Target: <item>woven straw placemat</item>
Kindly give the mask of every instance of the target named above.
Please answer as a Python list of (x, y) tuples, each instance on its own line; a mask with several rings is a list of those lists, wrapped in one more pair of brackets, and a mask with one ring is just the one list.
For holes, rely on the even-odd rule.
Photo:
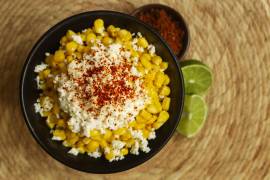
[(128, 171), (111, 175), (96, 175), (79, 172), (69, 168), (54, 160), (41, 149), (31, 136), (24, 122), (20, 109), (18, 92), (20, 73), (28, 53), (36, 41), (46, 30), (59, 21), (71, 15), (88, 10), (107, 9), (125, 12), (130, 12), (135, 8), (154, 1), (132, 0), (128, 1), (112, 0), (107, 1), (103, 0), (94, 1), (88, 0), (65, 0), (61, 1), (45, 0), (1, 0), (0, 33), (0, 88), (0, 179), (25, 179), (29, 180), (44, 179), (93, 179), (97, 180), (110, 179), (124, 180), (129, 179), (234, 179), (270, 179), (270, 144), (269, 140), (270, 134), (270, 80), (270, 2), (266, 0), (242, 0), (238, 1), (228, 0), (219, 1), (207, 0), (165, 0), (160, 2), (175, 8), (184, 15), (189, 25), (191, 34), (191, 45), (187, 58), (194, 58), (201, 59), (213, 69), (214, 77), (214, 83), (207, 96), (207, 102), (209, 106), (209, 114), (206, 124), (200, 133), (194, 139), (188, 139), (176, 134), (161, 152), (152, 159), (140, 166)]

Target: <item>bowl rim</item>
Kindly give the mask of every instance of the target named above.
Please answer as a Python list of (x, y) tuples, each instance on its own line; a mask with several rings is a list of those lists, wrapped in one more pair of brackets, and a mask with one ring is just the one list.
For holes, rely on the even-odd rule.
[[(121, 12), (106, 10), (97, 10), (93, 11), (88, 11), (73, 15), (63, 19), (48, 29), (36, 42), (32, 48), (28, 55), (21, 71), (21, 75), (19, 87), (20, 104), (22, 113), (26, 124), (30, 132), (36, 141), (42, 149), (54, 159), (64, 165), (70, 168), (83, 172), (98, 174), (107, 174), (120, 172), (128, 170), (140, 165), (152, 158), (154, 156), (166, 145), (173, 135), (180, 121), (181, 116), (183, 111), (184, 99), (185, 98), (184, 93), (184, 81), (182, 72), (178, 61), (175, 55), (163, 39), (157, 32), (153, 31), (151, 27), (147, 24), (141, 21), (137, 18), (133, 16)], [(57, 29), (66, 24), (69, 24), (69, 20), (79, 19), (85, 16), (89, 16), (97, 14), (103, 13), (120, 16), (124, 16), (131, 20), (143, 25), (147, 29), (152, 33), (159, 38), (160, 42), (166, 47), (174, 60), (178, 70), (178, 74), (180, 78), (180, 83), (182, 87), (180, 96), (182, 97), (182, 101), (179, 100), (180, 111), (178, 113), (178, 118), (176, 122), (174, 127), (170, 131), (170, 133), (166, 139), (161, 143), (159, 147), (155, 148), (154, 152), (143, 158), (139, 158), (138, 155), (138, 160), (133, 163), (127, 164), (127, 165), (117, 169), (109, 169), (105, 171), (96, 171), (92, 169), (84, 169), (74, 166), (70, 163), (65, 162), (62, 158), (60, 158), (51, 151), (39, 137), (34, 131), (28, 116), (27, 113), (24, 96), (23, 97), (24, 92), (24, 88), (25, 78), (27, 74), (27, 70), (30, 63), (33, 59), (33, 56), (36, 52), (38, 48), (43, 42), (49, 34), (53, 32)]]
[[(186, 43), (182, 43), (185, 45), (181, 54), (181, 50), (180, 52), (176, 54), (176, 56), (179, 61), (183, 60), (186, 56), (190, 46), (190, 31), (187, 23), (185, 19), (182, 14), (175, 9), (169, 6), (162, 4), (156, 3), (152, 3), (154, 4), (147, 4), (139, 7), (134, 10), (129, 14), (136, 17), (141, 12), (154, 8), (160, 8), (166, 10), (164, 11), (169, 11), (170, 14), (174, 14), (180, 20), (183, 25), (184, 30), (185, 34), (184, 33), (184, 38), (186, 38)], [(156, 31), (153, 27), (150, 28), (152, 28)], [(167, 43), (165, 39), (164, 41)], [(169, 48), (171, 47), (169, 46), (168, 46)], [(160, 36), (163, 38), (161, 35)], [(172, 52), (174, 53), (173, 50)]]

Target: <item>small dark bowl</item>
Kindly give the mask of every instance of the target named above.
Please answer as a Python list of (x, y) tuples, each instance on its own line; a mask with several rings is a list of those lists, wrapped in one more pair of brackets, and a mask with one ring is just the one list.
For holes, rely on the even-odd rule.
[[(148, 160), (161, 150), (173, 134), (178, 124), (183, 107), (184, 97), (184, 88), (183, 77), (176, 58), (166, 44), (157, 33), (152, 31), (150, 27), (140, 21), (136, 18), (126, 14), (110, 11), (93, 11), (91, 12), (87, 12), (70, 17), (62, 21), (54, 26), (41, 37), (31, 51), (25, 63), (22, 73), (20, 87), (20, 97), (22, 110), (28, 127), (33, 136), (43, 149), (55, 159), (72, 168), (86, 172), (97, 173), (110, 173), (122, 171), (132, 168)], [(74, 156), (68, 153), (68, 148), (64, 147), (60, 142), (52, 141), (50, 131), (45, 122), (45, 120), (36, 113), (33, 105), (38, 97), (40, 92), (36, 86), (34, 68), (44, 60), (45, 56), (45, 52), (54, 52), (59, 46), (59, 41), (69, 28), (75, 31), (80, 31), (92, 25), (93, 21), (98, 18), (102, 18), (104, 21), (106, 26), (112, 24), (127, 29), (132, 32), (140, 32), (147, 38), (149, 42), (155, 45), (157, 53), (170, 63), (167, 72), (167, 73), (171, 78), (170, 89), (171, 87), (171, 107), (169, 110), (170, 118), (157, 132), (157, 138), (148, 142), (151, 149), (149, 153), (140, 152), (140, 155), (127, 155), (125, 159), (117, 162), (108, 162), (104, 157), (97, 159), (92, 158), (87, 155), (82, 155)]]
[(166, 11), (173, 19), (174, 20), (179, 23), (180, 28), (184, 31), (184, 35), (182, 41), (183, 42), (178, 42), (182, 44), (182, 48), (180, 52), (177, 54), (176, 54), (179, 60), (182, 60), (185, 56), (188, 50), (190, 42), (190, 38), (189, 29), (187, 24), (182, 15), (174, 9), (168, 6), (160, 4), (148, 4), (144, 6), (142, 6), (134, 10), (131, 14), (132, 15), (138, 18), (138, 15), (142, 12), (146, 12), (150, 10), (151, 9), (162, 9)]

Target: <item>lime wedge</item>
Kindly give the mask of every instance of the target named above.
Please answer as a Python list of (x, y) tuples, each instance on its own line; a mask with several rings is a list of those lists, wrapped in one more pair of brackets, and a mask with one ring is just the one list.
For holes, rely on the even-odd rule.
[(186, 60), (188, 61), (183, 61), (180, 63), (184, 78), (185, 86), (185, 93), (188, 94), (202, 94), (206, 92), (211, 85), (212, 83), (213, 78), (212, 77), (212, 73), (209, 67), (199, 61), (195, 60)]
[(177, 128), (177, 131), (183, 135), (187, 137), (192, 137), (197, 134), (200, 130), (202, 128), (207, 116), (207, 106), (204, 100), (201, 96), (197, 95), (190, 95), (192, 96), (186, 95), (185, 98), (184, 108), (182, 116), (179, 124)]

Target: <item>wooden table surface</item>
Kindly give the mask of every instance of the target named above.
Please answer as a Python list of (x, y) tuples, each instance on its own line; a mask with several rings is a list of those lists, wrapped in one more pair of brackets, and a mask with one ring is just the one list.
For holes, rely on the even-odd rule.
[(214, 77), (214, 83), (206, 98), (209, 106), (209, 115), (205, 125), (201, 132), (194, 139), (188, 139), (176, 134), (159, 154), (144, 164), (125, 172), (108, 175), (100, 175), (83, 173), (69, 168), (59, 163), (44, 152), (33, 139), (24, 122), (19, 103), (19, 85), (20, 73), (28, 53), (39, 37), (53, 25), (59, 21), (71, 15), (85, 11), (101, 9), (115, 10), (127, 13), (142, 5), (155, 2), (150, 0), (122, 0), (97, 0), (65, 0), (61, 1), (45, 0), (0, 0), (0, 23), (0, 73), (1, 77), (0, 84), (0, 179), (40, 180), (61, 179), (80, 180), (131, 179), (174, 179), (236, 179), (270, 179), (270, 117), (270, 0), (241, 0), (237, 1), (229, 0), (166, 0), (157, 2), (166, 4), (181, 12), (189, 24), (191, 35), (191, 44), (187, 58), (194, 58), (201, 59), (213, 69)]

